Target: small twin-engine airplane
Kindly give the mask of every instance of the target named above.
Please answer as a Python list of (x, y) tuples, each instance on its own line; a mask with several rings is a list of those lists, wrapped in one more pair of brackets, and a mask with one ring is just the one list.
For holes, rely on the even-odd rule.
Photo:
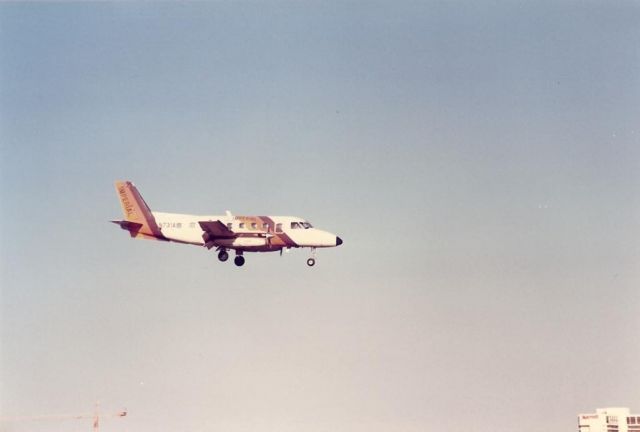
[(124, 213), (125, 219), (111, 221), (130, 233), (132, 238), (165, 241), (204, 246), (208, 249), (216, 248), (219, 260), (225, 262), (229, 257), (228, 250), (235, 250), (234, 264), (241, 267), (245, 261), (243, 252), (270, 252), (293, 248), (310, 247), (312, 256), (306, 260), (309, 266), (315, 265), (315, 248), (334, 247), (344, 243), (341, 238), (331, 233), (314, 228), (309, 222), (298, 217), (280, 216), (234, 216), (228, 210), (225, 216), (200, 216), (183, 214), (152, 212), (133, 183), (126, 181), (117, 181), (115, 185)]

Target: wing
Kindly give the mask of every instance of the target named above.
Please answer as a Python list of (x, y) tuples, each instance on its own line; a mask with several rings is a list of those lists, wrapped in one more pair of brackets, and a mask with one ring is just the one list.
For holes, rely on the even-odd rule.
[(206, 243), (216, 239), (225, 239), (234, 238), (238, 236), (237, 234), (232, 231), (224, 224), (218, 220), (216, 221), (200, 221), (198, 222), (203, 231), (204, 231), (203, 238)]

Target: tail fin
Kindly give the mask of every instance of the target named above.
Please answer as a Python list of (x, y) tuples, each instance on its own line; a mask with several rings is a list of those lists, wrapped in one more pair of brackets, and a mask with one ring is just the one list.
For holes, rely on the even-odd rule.
[(126, 181), (115, 181), (115, 187), (119, 197), (125, 218), (123, 221), (111, 221), (118, 224), (121, 228), (130, 232), (131, 237), (158, 240), (163, 240), (165, 239), (158, 227), (151, 211), (133, 183)]

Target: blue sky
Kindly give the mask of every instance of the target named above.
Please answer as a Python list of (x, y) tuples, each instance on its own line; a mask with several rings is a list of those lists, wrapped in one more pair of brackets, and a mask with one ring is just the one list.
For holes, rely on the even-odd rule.
[[(520, 430), (572, 430), (577, 413), (615, 404), (640, 410), (639, 281), (640, 8), (636, 2), (539, 2), (163, 3), (7, 3), (0, 5), (0, 139), (1, 218), (0, 415), (9, 416), (90, 411), (96, 399), (108, 413), (127, 406), (130, 417), (104, 422), (103, 430), (174, 431), (294, 431), (413, 431), (429, 429)], [(205, 214), (294, 214), (343, 237), (342, 247), (320, 252), (314, 269), (305, 266), (307, 251), (250, 255), (242, 270), (220, 262), (206, 249), (132, 240), (107, 221), (121, 216), (112, 181), (134, 180), (153, 210)], [(87, 430), (89, 421), (2, 423), (2, 431)]]

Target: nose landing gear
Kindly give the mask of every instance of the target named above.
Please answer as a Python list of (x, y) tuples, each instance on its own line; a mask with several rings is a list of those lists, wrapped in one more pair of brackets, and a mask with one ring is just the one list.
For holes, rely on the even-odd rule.
[(306, 262), (309, 267), (310, 267), (314, 266), (316, 262), (315, 257), (316, 248), (312, 246), (311, 251), (312, 256), (309, 258), (308, 258)]

